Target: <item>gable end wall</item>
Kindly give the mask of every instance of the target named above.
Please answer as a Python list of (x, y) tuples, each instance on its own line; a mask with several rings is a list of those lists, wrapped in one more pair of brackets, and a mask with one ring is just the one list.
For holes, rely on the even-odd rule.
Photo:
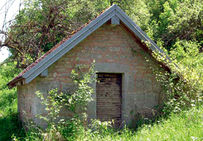
[[(72, 82), (70, 76), (72, 69), (77, 65), (81, 64), (90, 65), (94, 59), (95, 60), (96, 71), (105, 73), (121, 73), (122, 75), (122, 120), (128, 123), (133, 120), (136, 113), (140, 113), (146, 116), (150, 116), (153, 107), (160, 103), (161, 99), (161, 89), (158, 83), (156, 82), (155, 77), (149, 67), (151, 63), (151, 65), (155, 67), (159, 67), (156, 61), (147, 53), (143, 49), (135, 38), (121, 24), (112, 26), (111, 24), (107, 23), (102, 26), (66, 54), (56, 62), (50, 67), (48, 69), (48, 77), (41, 77), (39, 76), (28, 84), (27, 85), (18, 87), (19, 111), (22, 116), (22, 111), (25, 110), (29, 113), (29, 117), (33, 119), (35, 115), (40, 113), (44, 113), (44, 110), (40, 103), (39, 99), (34, 96), (35, 91), (39, 91), (46, 94), (49, 90), (53, 88), (57, 88), (61, 90), (64, 90), (72, 86)], [(89, 104), (88, 112), (89, 118), (96, 118), (96, 94), (94, 94), (93, 97), (95, 101)], [(61, 112), (61, 116), (67, 117), (71, 115), (65, 110)], [(41, 120), (35, 119), (36, 123), (41, 124)], [(26, 105), (30, 106), (30, 110), (26, 109)], [(145, 62), (147, 58), (150, 62)], [(22, 119), (26, 117), (21, 116)], [(95, 84), (93, 88), (96, 88)], [(29, 101), (27, 104), (27, 99)]]

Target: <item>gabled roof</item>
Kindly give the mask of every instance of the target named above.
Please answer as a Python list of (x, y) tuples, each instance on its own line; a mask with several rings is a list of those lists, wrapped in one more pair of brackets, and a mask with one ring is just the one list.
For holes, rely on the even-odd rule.
[(114, 23), (116, 24), (121, 21), (126, 27), (130, 30), (142, 41), (146, 41), (151, 44), (150, 45), (150, 49), (166, 56), (166, 59), (171, 62), (170, 58), (165, 54), (163, 50), (158, 47), (155, 42), (150, 39), (142, 29), (131, 20), (117, 5), (113, 5), (106, 10), (95, 19), (88, 24), (84, 24), (86, 25), (79, 29), (78, 29), (76, 33), (64, 39), (54, 47), (41, 57), (38, 59), (24, 70), (16, 77), (8, 83), (8, 86), (11, 87), (15, 86), (18, 81), (23, 80), (24, 80), (25, 85), (26, 84), (30, 82), (43, 72), (50, 66), (59, 59), (65, 54), (78, 44), (93, 32), (96, 30), (108, 21), (110, 20)]

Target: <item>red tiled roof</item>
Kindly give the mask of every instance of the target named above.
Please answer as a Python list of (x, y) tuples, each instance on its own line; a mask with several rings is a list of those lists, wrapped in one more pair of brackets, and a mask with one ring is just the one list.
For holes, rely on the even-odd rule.
[(73, 31), (71, 35), (69, 35), (64, 38), (52, 48), (47, 52), (39, 58), (34, 62), (31, 64), (25, 69), (17, 76), (6, 85), (8, 85), (12, 87), (15, 86), (15, 83), (20, 80), (24, 78), (22, 78), (23, 74), (24, 74), (32, 68), (42, 60), (49, 54), (55, 50), (66, 41), (69, 39), (75, 34), (85, 27), (91, 22), (98, 17), (103, 13), (104, 13), (105, 10), (103, 10), (103, 11), (91, 20), (90, 20), (86, 23), (81, 26), (77, 29)]

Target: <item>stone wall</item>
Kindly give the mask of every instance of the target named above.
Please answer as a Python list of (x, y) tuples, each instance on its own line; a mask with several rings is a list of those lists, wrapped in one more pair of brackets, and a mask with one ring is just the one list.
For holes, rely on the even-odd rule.
[[(34, 91), (39, 91), (46, 94), (50, 89), (54, 88), (58, 88), (62, 90), (66, 89), (71, 86), (72, 81), (70, 77), (71, 71), (76, 65), (81, 64), (90, 65), (94, 59), (96, 61), (95, 68), (96, 66), (96, 71), (106, 73), (122, 73), (122, 121), (129, 122), (134, 119), (134, 115), (139, 112), (144, 115), (150, 115), (152, 108), (156, 105), (161, 101), (160, 96), (161, 90), (159, 84), (157, 83), (153, 74), (149, 67), (151, 65), (155, 67), (160, 67), (157, 63), (143, 48), (143, 47), (139, 41), (122, 25), (113, 26), (107, 23), (102, 26), (71, 50), (51, 66), (48, 69), (48, 77), (42, 77), (38, 76), (37, 78), (27, 85), (18, 87), (19, 106), (20, 116), (23, 110), (27, 111), (30, 115), (27, 117), (33, 118), (36, 114), (44, 112), (44, 108), (40, 105), (40, 101), (34, 95)], [(89, 104), (88, 113), (89, 118), (96, 118), (96, 93), (93, 96), (94, 101)], [(64, 110), (61, 115), (65, 117), (69, 116), (68, 112)], [(36, 120), (37, 123), (41, 124), (39, 120)], [(147, 63), (146, 59), (150, 60)], [(96, 88), (96, 83), (93, 87)], [(29, 106), (31, 107), (29, 110)]]

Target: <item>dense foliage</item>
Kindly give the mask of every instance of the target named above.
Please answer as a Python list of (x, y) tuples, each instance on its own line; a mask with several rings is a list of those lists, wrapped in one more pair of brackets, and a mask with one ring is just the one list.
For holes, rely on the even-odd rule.
[(19, 70), (15, 68), (15, 67), (14, 63), (4, 62), (6, 63), (0, 64), (0, 140), (9, 140), (7, 139), (11, 138), (12, 134), (21, 134), (21, 130), (18, 129), (21, 129), (20, 123), (18, 122), (17, 109), (17, 97), (16, 88), (12, 89), (9, 89), (7, 85), (7, 81), (8, 82), (15, 76), (19, 73)]

